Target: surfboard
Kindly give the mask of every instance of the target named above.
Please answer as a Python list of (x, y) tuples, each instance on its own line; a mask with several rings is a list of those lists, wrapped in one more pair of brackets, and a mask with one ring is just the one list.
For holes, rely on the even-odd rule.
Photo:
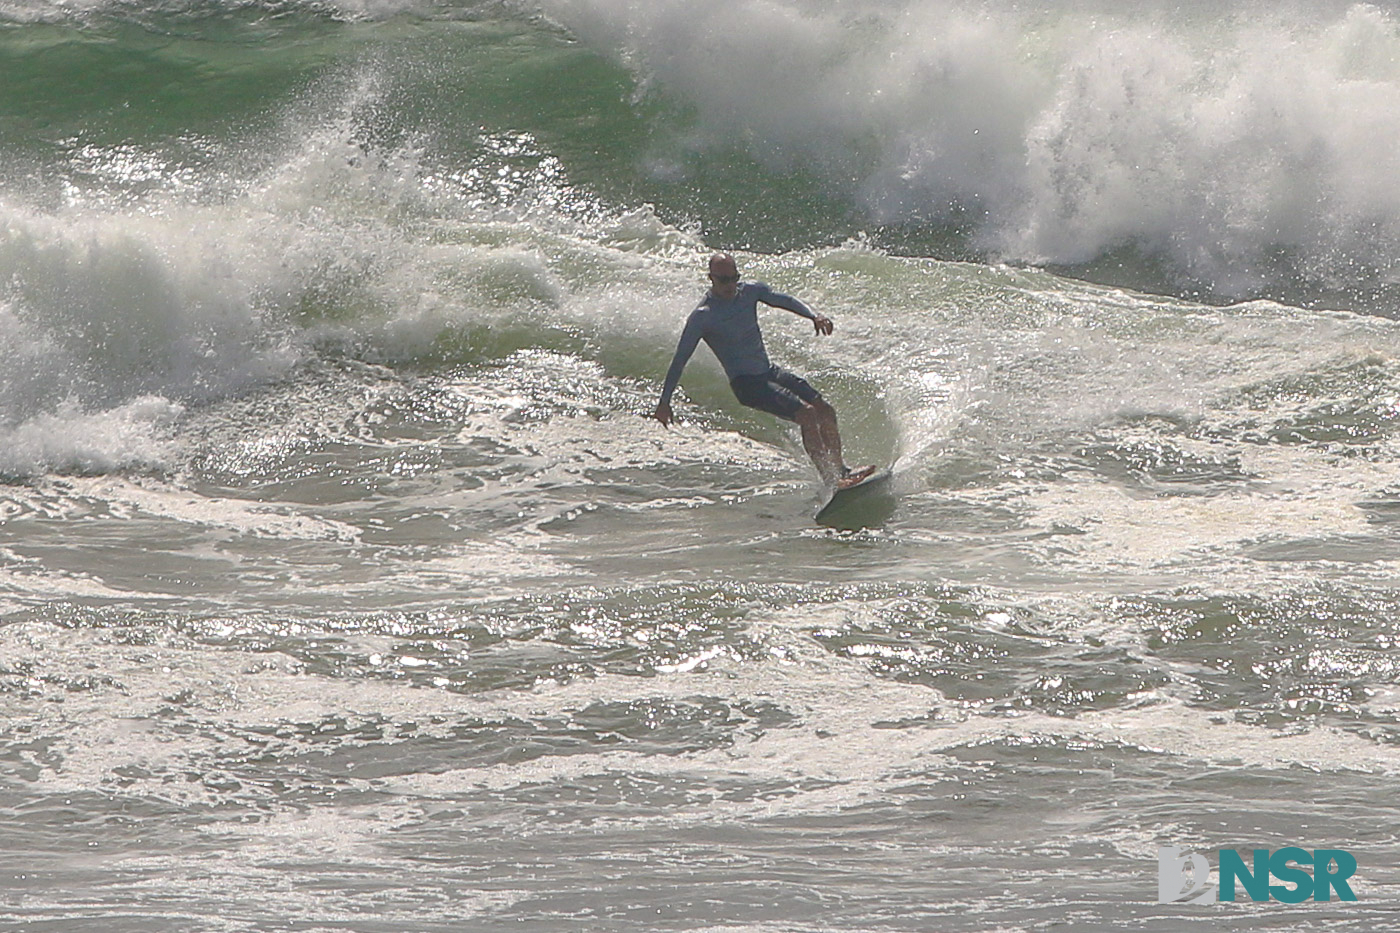
[[(874, 518), (875, 523), (889, 517), (889, 512), (884, 507), (894, 504), (890, 486), (893, 471), (882, 467), (855, 485), (835, 490), (816, 513), (815, 518), (818, 522), (826, 524), (845, 525), (852, 519)], [(879, 518), (875, 517), (876, 513), (882, 513)]]

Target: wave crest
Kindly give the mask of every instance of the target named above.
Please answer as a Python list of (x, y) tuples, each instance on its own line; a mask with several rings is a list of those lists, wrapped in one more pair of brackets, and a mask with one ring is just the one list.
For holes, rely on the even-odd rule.
[(1400, 158), (1391, 142), (1400, 132), (1400, 26), (1393, 12), (1368, 4), (1066, 4), (1051, 9), (1015, 3), (729, 0), (698, 13), (684, 0), (539, 0), (535, 8), (632, 69), (643, 92), (682, 99), (695, 114), (687, 145), (736, 146), (777, 169), (799, 165), (856, 202), (877, 222), (967, 224), (978, 247), (1002, 259), (1051, 264), (1081, 264), (1128, 245), (1143, 248), (1194, 282), (1228, 295), (1247, 295), (1284, 273), (1335, 288), (1368, 279), (1394, 284), (1400, 248)]

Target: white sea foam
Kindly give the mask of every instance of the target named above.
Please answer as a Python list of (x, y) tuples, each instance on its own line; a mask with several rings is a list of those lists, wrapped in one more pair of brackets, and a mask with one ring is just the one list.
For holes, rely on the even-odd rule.
[(284, 374), (300, 357), (263, 318), (268, 310), (255, 292), (276, 282), (277, 258), (256, 247), (256, 238), (232, 229), (216, 212), (159, 217), (84, 209), (49, 216), (0, 202), (0, 274), (9, 282), (0, 312), (0, 345), (7, 353), (10, 368), (0, 390), (0, 434), (7, 438), (0, 468), (11, 474), (49, 468), (92, 470), (162, 462), (158, 430), (177, 418), (186, 402), (224, 395)]
[[(289, 129), (284, 156), (247, 178), (212, 168), (193, 193), (184, 178), (132, 199), (94, 187), (73, 191), (62, 208), (46, 210), (0, 199), (0, 348), (11, 366), (0, 388), (0, 436), (12, 440), (0, 458), (0, 472), (21, 476), (51, 470), (97, 471), (167, 462), (159, 434), (183, 408), (282, 380), (314, 356), (330, 354), (394, 362), (471, 352), (491, 326), (549, 332), (609, 329), (671, 340), (674, 309), (694, 295), (699, 242), (639, 209), (593, 226), (577, 222), (525, 190), (515, 201), (483, 203), (453, 182), (424, 173), (412, 148), (370, 152), (357, 140), (351, 115), (380, 94), (371, 72), (338, 99), (345, 114), (316, 129)], [(85, 151), (84, 158), (100, 166), (107, 155)], [(690, 269), (679, 274), (678, 254)]]
[[(219, 732), (239, 732), (243, 727), (318, 726), (327, 720), (413, 723), (417, 735), (449, 734), (461, 720), (563, 722), (595, 705), (718, 699), (735, 704), (775, 704), (794, 718), (784, 727), (757, 731), (742, 742), (670, 756), (618, 748), (426, 775), (408, 772), (391, 783), (422, 793), (506, 788), (617, 770), (802, 782), (813, 779), (845, 784), (855, 796), (869, 795), (943, 762), (947, 750), (990, 743), (1056, 739), (1102, 743), (1190, 761), (1280, 769), (1298, 765), (1328, 771), (1400, 772), (1400, 756), (1383, 744), (1321, 725), (1293, 734), (1237, 723), (1166, 694), (1142, 694), (1120, 707), (1065, 717), (1027, 710), (1023, 715), (983, 714), (951, 703), (933, 688), (875, 678), (860, 659), (836, 657), (815, 646), (804, 630), (860, 615), (867, 606), (794, 608), (757, 625), (755, 632), (773, 652), (773, 660), (737, 661), (726, 650), (703, 649), (657, 677), (606, 675), (563, 683), (543, 681), (533, 690), (465, 694), (370, 678), (331, 678), (307, 673), (301, 664), (281, 656), (251, 667), (244, 655), (217, 655), (173, 637), (158, 644), (123, 644), (102, 632), (65, 631), (61, 648), (50, 624), (18, 623), (5, 628), (0, 642), (11, 665), (29, 665), (45, 675), (30, 686), (51, 693), (55, 702), (27, 707), (24, 719), (42, 734), (52, 734), (62, 753), (47, 782), (95, 787), (114, 768), (132, 762), (158, 770), (218, 748), (218, 737), (180, 744), (159, 741), (159, 728), (150, 727), (150, 742), (134, 743), (126, 724), (154, 721), (156, 711), (178, 693), (186, 711)], [(113, 683), (94, 689), (64, 692), (66, 683), (80, 681), (96, 662)], [(293, 750), (300, 740), (289, 733), (285, 750)], [(384, 650), (378, 637), (361, 647)]]
[(1331, 283), (1349, 281), (1367, 268), (1391, 282), (1400, 252), (1400, 158), (1391, 142), (1400, 132), (1400, 31), (1389, 3), (1078, 3), (1052, 6), (1014, 2), (730, 0), (699, 10), (683, 0), (539, 0), (531, 5), (633, 69), (642, 90), (685, 100), (697, 114), (694, 134), (671, 142), (680, 149), (739, 145), (772, 167), (813, 169), (884, 221), (971, 219), (984, 248), (1021, 261), (1077, 263), (1132, 242), (1157, 252), (1187, 274), (1227, 292), (1246, 292), (1273, 274), (1280, 252), (1305, 276)]
[(144, 396), (105, 411), (87, 412), (70, 402), (59, 405), (55, 411), (34, 416), (11, 428), (0, 427), (0, 475), (25, 475), (41, 463), (51, 469), (86, 473), (103, 472), (128, 467), (158, 466), (164, 464), (169, 448), (170, 429), (184, 411), (183, 406), (157, 396)]

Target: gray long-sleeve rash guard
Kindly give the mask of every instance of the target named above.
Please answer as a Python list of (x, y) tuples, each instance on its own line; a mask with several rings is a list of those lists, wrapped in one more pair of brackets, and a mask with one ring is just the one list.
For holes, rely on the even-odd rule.
[(661, 405), (668, 405), (683, 370), (700, 341), (704, 340), (718, 359), (730, 381), (738, 376), (765, 374), (773, 367), (766, 353), (758, 324), (756, 304), (760, 302), (794, 312), (813, 321), (816, 315), (800, 300), (774, 291), (764, 283), (741, 283), (734, 299), (724, 300), (709, 292), (688, 318), (666, 377), (661, 398)]

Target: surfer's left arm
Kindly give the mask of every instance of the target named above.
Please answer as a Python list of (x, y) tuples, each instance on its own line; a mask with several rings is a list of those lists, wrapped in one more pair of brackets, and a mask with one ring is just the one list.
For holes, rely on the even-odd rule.
[(759, 284), (764, 291), (758, 298), (763, 303), (786, 310), (790, 311), (813, 322), (815, 330), (819, 334), (830, 335), (834, 329), (834, 324), (829, 318), (813, 310), (800, 300), (792, 296), (774, 291), (765, 284)]

